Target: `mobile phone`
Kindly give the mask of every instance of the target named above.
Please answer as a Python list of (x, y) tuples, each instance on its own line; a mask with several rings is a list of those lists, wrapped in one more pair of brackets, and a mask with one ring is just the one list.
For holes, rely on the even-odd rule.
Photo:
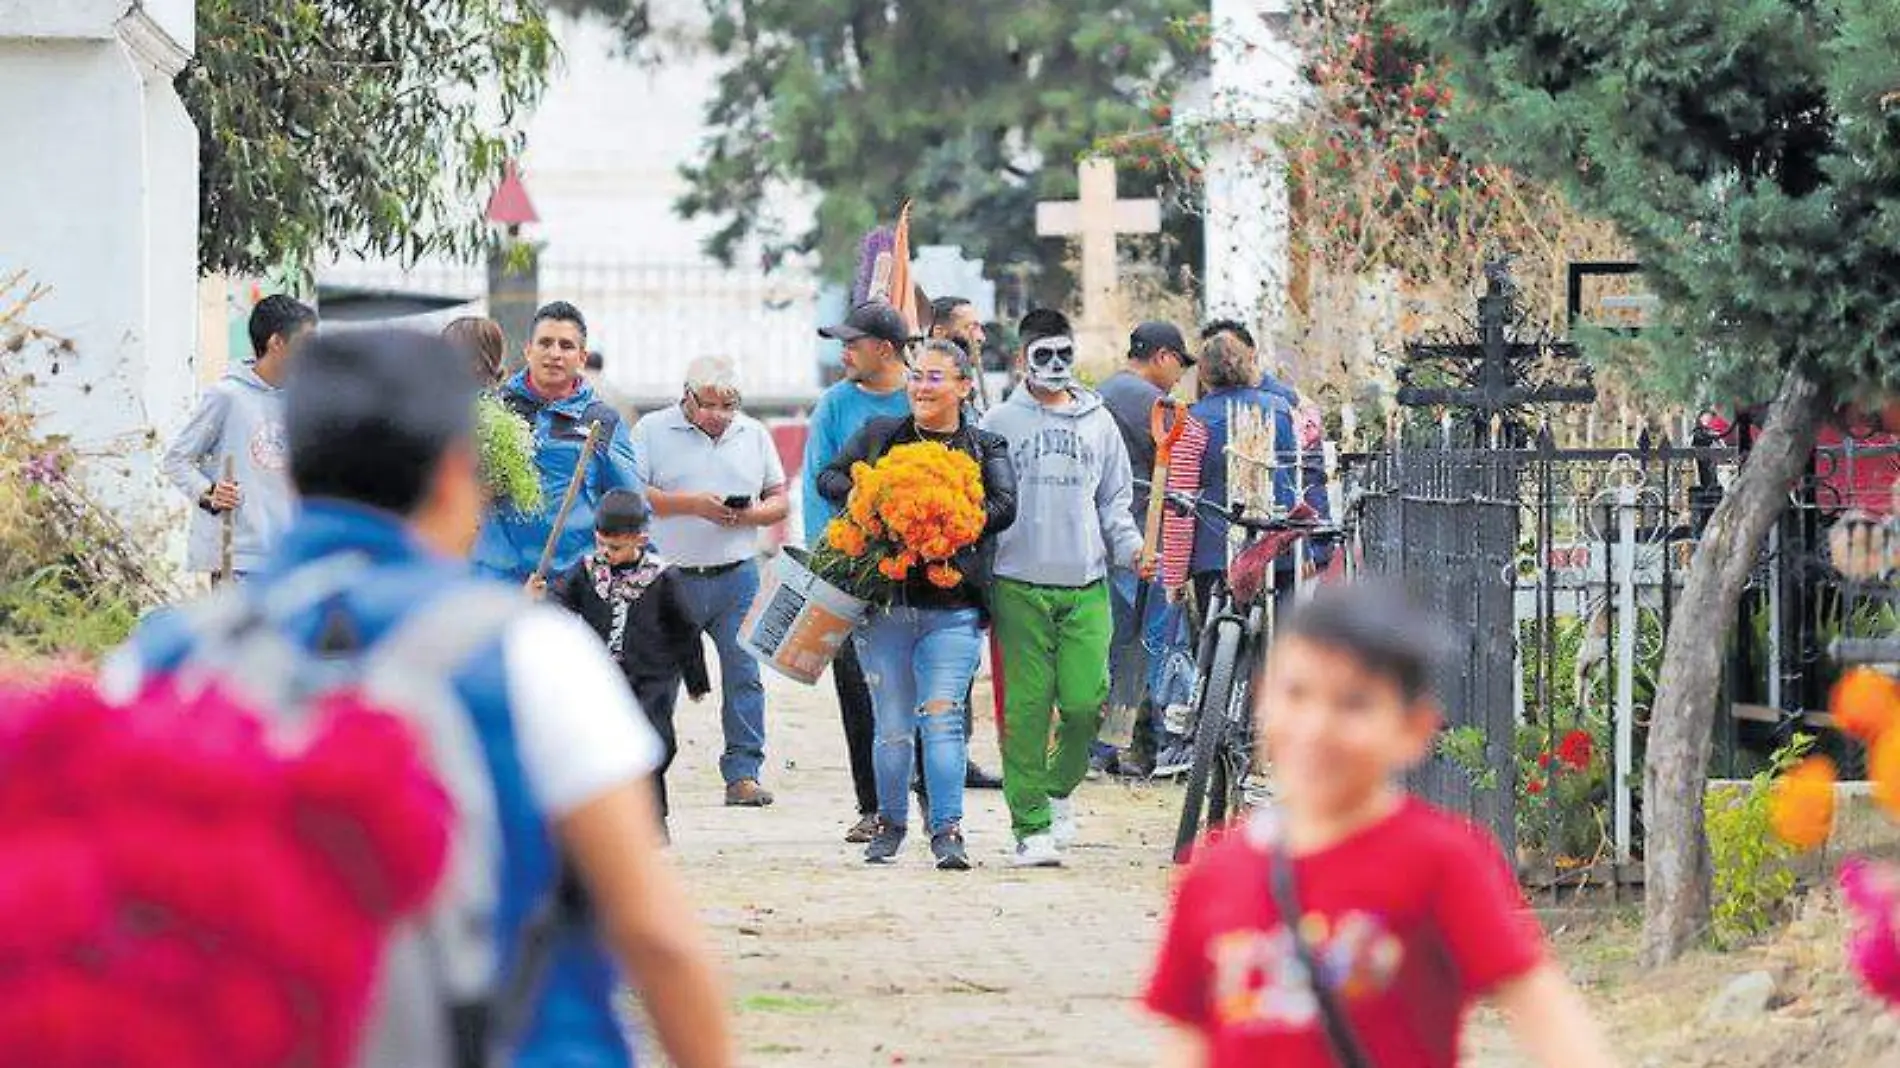
[(750, 507), (752, 503), (752, 497), (744, 495), (729, 496), (724, 499), (723, 503), (726, 508), (736, 511), (741, 511)]

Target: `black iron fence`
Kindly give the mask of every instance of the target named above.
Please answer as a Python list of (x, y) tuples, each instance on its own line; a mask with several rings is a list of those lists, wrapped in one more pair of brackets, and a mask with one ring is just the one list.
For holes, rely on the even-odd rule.
[[(1451, 649), (1437, 680), (1448, 728), (1437, 756), (1413, 776), (1412, 786), (1429, 799), (1477, 818), (1517, 851), (1562, 871), (1613, 861), (1621, 872), (1641, 853), (1641, 775), (1643, 743), (1667, 634), (1695, 545), (1743, 454), (1708, 437), (1682, 447), (1645, 435), (1625, 449), (1558, 449), (1546, 432), (1521, 447), (1455, 447), (1439, 436), (1342, 457), (1339, 476), (1358, 553), (1367, 570), (1399, 576), (1442, 624)], [(1791, 507), (1768, 540), (1733, 624), (1722, 706), (1732, 713), (1718, 718), (1713, 775), (1746, 775), (1798, 728), (1826, 728), (1825, 697), (1836, 671), (1826, 652), (1836, 638), (1893, 633), (1900, 618), (1882, 590), (1842, 583), (1827, 559), (1827, 531), (1844, 513), (1884, 501), (1900, 465), (1895, 449), (1819, 449), (1810, 475), (1791, 491)], [(1859, 766), (1851, 745), (1828, 738), (1850, 772)]]

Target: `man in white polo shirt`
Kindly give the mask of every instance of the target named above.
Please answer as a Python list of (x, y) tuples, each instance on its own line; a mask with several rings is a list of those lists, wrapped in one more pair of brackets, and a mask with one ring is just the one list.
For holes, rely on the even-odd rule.
[(724, 749), (720, 764), (727, 806), (756, 808), (772, 804), (774, 796), (761, 785), (765, 743), (764, 698), (758, 663), (739, 645), (740, 624), (758, 590), (758, 531), (783, 521), (789, 513), (784, 471), (771, 436), (763, 424), (739, 411), (741, 400), (734, 364), (725, 358), (703, 357), (690, 363), (681, 403), (644, 416), (633, 433), (636, 460), (654, 515), (650, 533), (655, 547), (680, 573), (694, 621), (713, 637), (720, 663)]

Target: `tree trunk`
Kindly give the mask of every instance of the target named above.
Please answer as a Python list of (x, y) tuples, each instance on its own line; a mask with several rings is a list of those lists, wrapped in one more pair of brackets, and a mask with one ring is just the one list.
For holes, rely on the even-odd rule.
[(1682, 594), (1675, 607), (1651, 717), (1644, 778), (1645, 884), (1644, 960), (1652, 966), (1674, 960), (1697, 943), (1709, 923), (1711, 877), (1705, 833), (1703, 801), (1727, 638), (1746, 582), (1758, 559), (1760, 543), (1787, 504), (1789, 487), (1809, 461), (1823, 407), (1817, 386), (1797, 371), (1786, 373), (1761, 432), (1696, 547)]

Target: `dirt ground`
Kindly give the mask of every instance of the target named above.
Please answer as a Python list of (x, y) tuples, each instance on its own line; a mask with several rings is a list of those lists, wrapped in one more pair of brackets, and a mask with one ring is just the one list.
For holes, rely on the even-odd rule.
[[(873, 868), (841, 837), (856, 815), (834, 696), (828, 679), (811, 688), (768, 680), (769, 783), (779, 802), (765, 810), (725, 810), (715, 765), (720, 745), (716, 701), (680, 705), (681, 754), (673, 773), (675, 855), (719, 947), (734, 1002), (744, 1064), (750, 1066), (1153, 1065), (1158, 1032), (1131, 1007), (1149, 960), (1167, 895), (1174, 789), (1090, 782), (1076, 799), (1083, 838), (1060, 871), (1017, 872), (1007, 867), (1008, 822), (1000, 791), (966, 793), (966, 835), (976, 869), (965, 873), (936, 872), (926, 842), (913, 835), (897, 865)], [(979, 713), (975, 753), (992, 770), (997, 766), (994, 727)], [(986, 682), (978, 681), (978, 713), (990, 707)]]
[[(1000, 792), (968, 793), (965, 828), (977, 870), (942, 874), (931, 867), (926, 843), (913, 838), (897, 865), (871, 869), (841, 837), (855, 815), (834, 697), (828, 679), (812, 689), (776, 679), (768, 681), (769, 781), (780, 802), (766, 810), (726, 810), (715, 766), (720, 745), (716, 702), (680, 705), (682, 752), (672, 776), (677, 860), (721, 953), (746, 1066), (1153, 1065), (1160, 1031), (1133, 1006), (1151, 958), (1170, 884), (1168, 854), (1179, 791), (1170, 784), (1089, 783), (1077, 796), (1083, 839), (1061, 871), (1016, 872), (1007, 867), (1008, 827)], [(1550, 919), (1559, 954), (1605, 1024), (1627, 1068), (1765, 1068), (1804, 1064), (1834, 1068), (1900, 1068), (1900, 1026), (1858, 994), (1842, 968), (1840, 915), (1821, 900), (1769, 945), (1728, 955), (1703, 954), (1656, 973), (1637, 967), (1634, 916), (1607, 912)], [(1742, 1024), (1716, 1025), (1703, 1020), (1706, 1006), (1728, 980), (1760, 968), (1778, 977), (1774, 1010)], [(1488, 1068), (1523, 1065), (1495, 1014), (1481, 1012), (1468, 1031), (1466, 1065)], [(980, 714), (975, 753), (995, 767), (994, 730)], [(978, 708), (988, 709), (987, 682), (979, 681)]]

